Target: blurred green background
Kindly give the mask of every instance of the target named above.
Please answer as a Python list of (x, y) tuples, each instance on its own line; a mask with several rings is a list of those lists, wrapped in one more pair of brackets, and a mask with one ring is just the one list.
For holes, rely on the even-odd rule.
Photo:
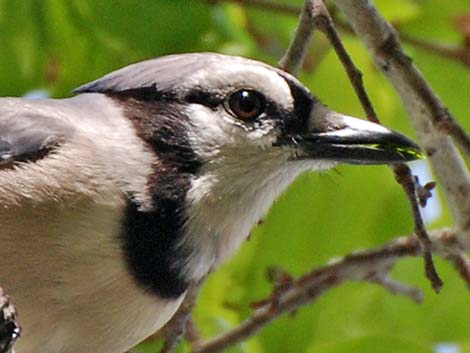
[[(33, 90), (44, 90), (54, 97), (68, 97), (73, 88), (129, 63), (165, 54), (195, 51), (213, 51), (256, 58), (275, 65), (287, 46), (296, 24), (297, 16), (228, 3), (170, 0), (0, 0), (0, 95), (21, 96)], [(235, 258), (209, 278), (195, 311), (195, 320), (204, 337), (210, 337), (234, 326), (249, 315), (251, 303), (269, 295), (272, 286), (266, 278), (266, 268), (277, 265), (297, 276), (336, 257), (358, 249), (376, 246), (399, 235), (409, 234), (413, 227), (406, 198), (387, 167), (341, 167), (327, 173), (302, 176), (274, 206), (262, 225), (255, 229), (252, 236)], [(394, 277), (424, 289), (426, 301), (419, 306), (404, 297), (394, 297), (380, 287), (362, 283), (346, 284), (326, 294), (312, 306), (302, 308), (295, 317), (286, 316), (270, 325), (253, 338), (229, 352), (306, 352), (310, 353), (385, 352), (438, 352), (445, 353), (470, 352), (470, 296), (467, 288), (448, 264), (438, 260), (437, 267), (446, 284), (439, 296), (434, 294), (424, 278), (422, 260), (410, 259), (401, 262), (393, 273)], [(463, 44), (462, 23), (470, 13), (470, 0), (380, 0), (375, 2), (385, 16), (405, 34), (433, 43), (457, 46)], [(312, 48), (301, 76), (302, 81), (320, 98), (333, 109), (352, 115), (364, 116), (341, 65), (323, 37), (316, 33)], [(470, 69), (456, 61), (407, 44), (407, 51), (443, 100), (468, 131), (470, 127)], [(390, 85), (374, 67), (362, 44), (350, 34), (342, 33), (344, 43), (364, 75), (366, 87), (384, 124), (414, 137), (411, 126), (397, 96)], [(453, 224), (444, 201), (436, 193), (427, 220), (431, 229)], [(151, 342), (138, 347), (137, 352), (155, 352), (160, 343)], [(301, 6), (302, 1), (283, 0), (285, 4)], [(415, 171), (422, 172), (426, 163), (414, 165)], [(433, 176), (423, 176), (423, 183)], [(184, 344), (178, 350), (188, 351)]]

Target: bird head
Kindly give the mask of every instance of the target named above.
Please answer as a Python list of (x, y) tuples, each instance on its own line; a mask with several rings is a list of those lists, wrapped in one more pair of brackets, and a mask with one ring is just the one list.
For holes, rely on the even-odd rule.
[(266, 213), (274, 200), (302, 172), (328, 169), (340, 163), (361, 164), (383, 164), (409, 161), (420, 157), (419, 147), (404, 135), (379, 125), (335, 112), (324, 105), (298, 80), (290, 74), (262, 63), (244, 58), (208, 53), (195, 53), (167, 56), (131, 65), (79, 88), (76, 93), (105, 93), (121, 105), (125, 114), (134, 124), (139, 135), (159, 159), (158, 168), (151, 179), (156, 208), (164, 206), (161, 199), (169, 199), (176, 204), (178, 221), (169, 228), (179, 227), (182, 233), (174, 247), (183, 250), (185, 259), (181, 265), (189, 278), (201, 278), (210, 269), (232, 254), (249, 233), (254, 224)]
[(173, 141), (165, 141), (176, 149), (176, 155), (184, 142), (202, 165), (223, 163), (223, 158), (231, 155), (243, 164), (247, 156), (261, 163), (270, 156), (280, 157), (286, 163), (307, 163), (310, 169), (322, 169), (339, 163), (360, 164), (380, 164), (404, 162), (420, 158), (419, 146), (402, 134), (379, 125), (335, 112), (324, 105), (299, 81), (291, 75), (260, 62), (243, 58), (210, 53), (196, 53), (167, 56), (131, 65), (77, 89), (77, 93), (92, 92), (108, 93), (135, 107), (153, 113), (139, 119), (139, 123), (148, 129), (142, 132), (149, 141), (164, 140), (159, 120), (164, 120), (166, 133), (173, 136)]

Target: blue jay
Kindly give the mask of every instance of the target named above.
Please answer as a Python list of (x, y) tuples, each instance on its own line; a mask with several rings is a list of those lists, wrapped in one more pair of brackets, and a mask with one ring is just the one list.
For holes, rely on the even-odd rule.
[(244, 58), (210, 53), (195, 53), (167, 56), (130, 65), (77, 89), (73, 98), (30, 101), (19, 98), (0, 98), (0, 284), (15, 302), (23, 329), (23, 336), (15, 347), (16, 353), (123, 353), (162, 327), (177, 310), (189, 286), (201, 280), (234, 253), (276, 198), (303, 172), (325, 170), (340, 163), (363, 164), (383, 164), (409, 161), (419, 157), (419, 147), (405, 136), (378, 125), (334, 112), (321, 103), (294, 76), (265, 64)]

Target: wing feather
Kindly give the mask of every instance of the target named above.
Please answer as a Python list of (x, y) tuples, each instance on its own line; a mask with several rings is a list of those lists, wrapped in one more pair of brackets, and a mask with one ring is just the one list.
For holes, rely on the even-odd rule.
[(35, 114), (30, 112), (26, 114), (20, 110), (0, 111), (0, 169), (10, 168), (19, 162), (34, 162), (45, 157), (62, 143), (71, 132), (71, 127), (66, 125), (62, 121), (45, 116), (40, 113)]

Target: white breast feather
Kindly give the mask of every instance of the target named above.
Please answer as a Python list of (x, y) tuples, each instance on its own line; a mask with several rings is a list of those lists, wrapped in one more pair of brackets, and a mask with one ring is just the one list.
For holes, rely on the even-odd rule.
[[(187, 234), (182, 245), (195, 250), (186, 263), (186, 272), (191, 276), (199, 278), (205, 275), (207, 271), (215, 267), (232, 255), (249, 234), (252, 228), (267, 212), (275, 200), (294, 180), (300, 173), (310, 170), (321, 170), (330, 168), (335, 164), (327, 161), (289, 162), (293, 150), (271, 147), (274, 137), (270, 131), (272, 127), (267, 125), (264, 131), (257, 129), (252, 132), (257, 136), (250, 136), (251, 132), (237, 131), (241, 129), (231, 124), (207, 108), (199, 106), (191, 106), (190, 111), (193, 127), (197, 130), (190, 137), (197, 152), (211, 161), (203, 167), (199, 177), (193, 179), (190, 191), (187, 196), (189, 217), (186, 228)], [(256, 144), (251, 143), (250, 139), (256, 140)]]
[(0, 103), (0, 117), (9, 116), (19, 119), (31, 112), (57, 119), (70, 119), (70, 124), (76, 124), (77, 133), (60, 148), (44, 159), (0, 171), (0, 284), (11, 297), (18, 309), (24, 335), (15, 346), (15, 353), (109, 353), (124, 352), (156, 331), (171, 317), (182, 299), (170, 301), (160, 300), (137, 285), (127, 269), (120, 244), (121, 223), (127, 190), (143, 190), (136, 197), (139, 201), (146, 202), (147, 177), (155, 164), (155, 157), (145, 150), (129, 122), (109, 99), (100, 95), (83, 95), (69, 100), (24, 102), (17, 99), (3, 99)]

